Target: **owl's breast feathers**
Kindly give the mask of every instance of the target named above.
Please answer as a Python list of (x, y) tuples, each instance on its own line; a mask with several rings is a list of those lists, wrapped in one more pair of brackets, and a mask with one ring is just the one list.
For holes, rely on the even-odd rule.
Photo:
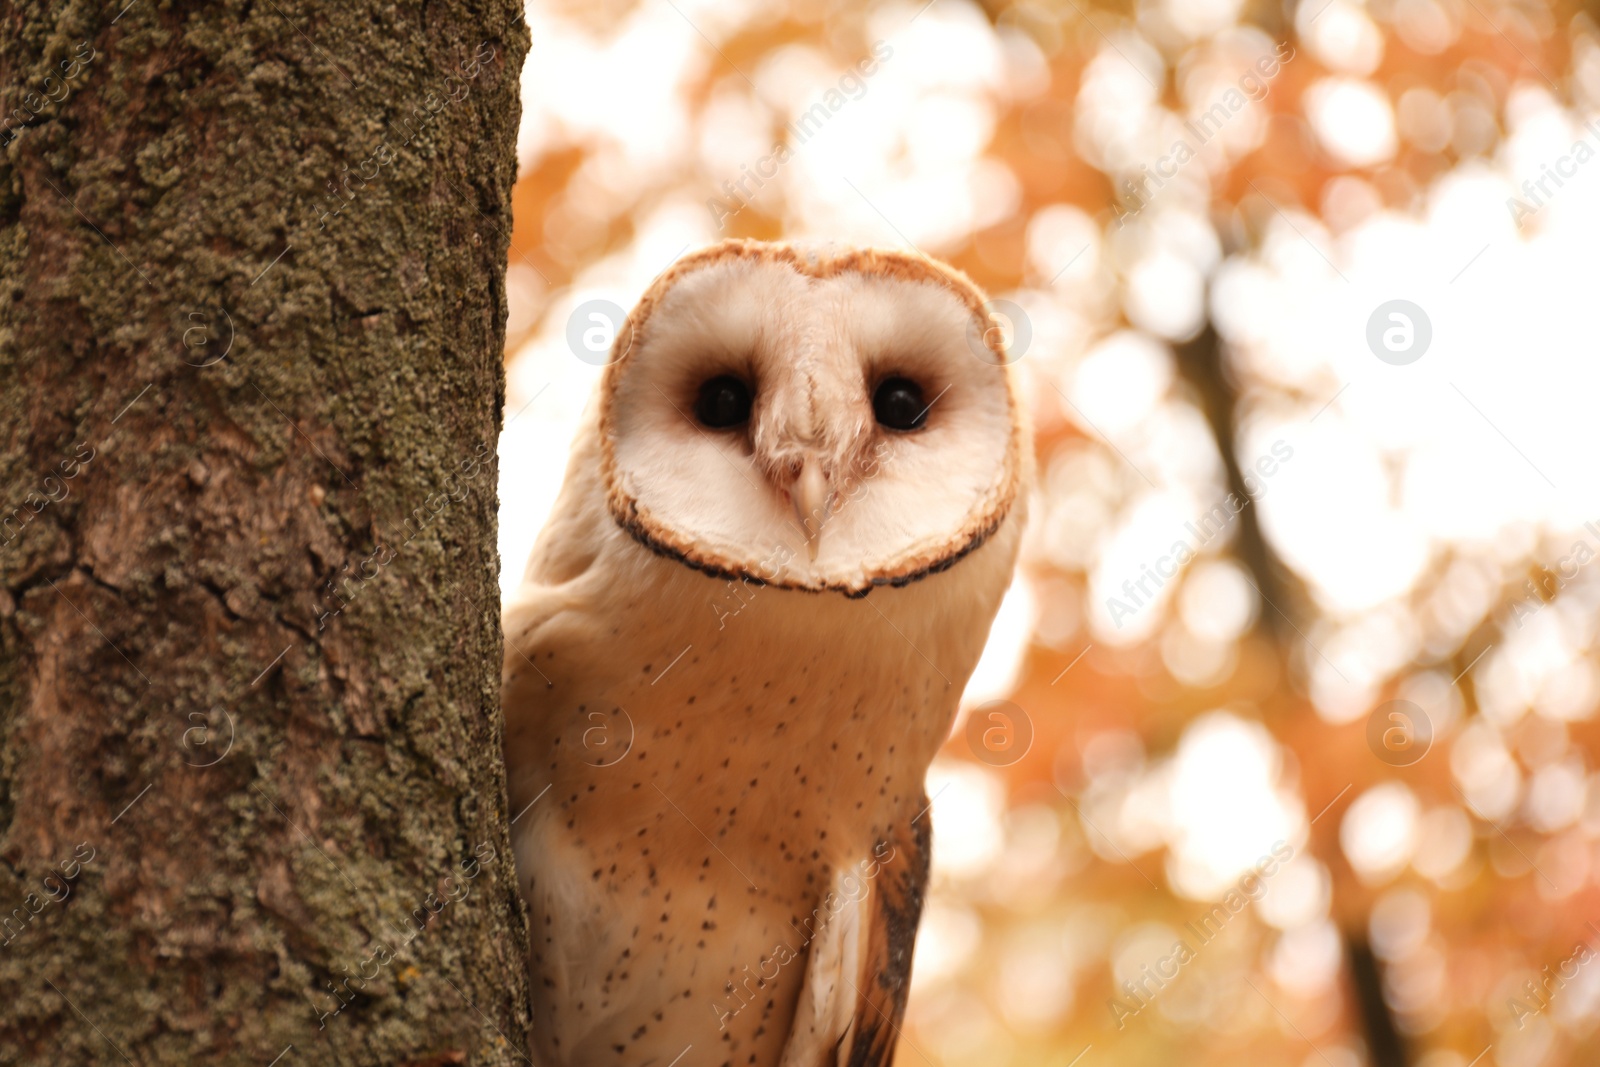
[(575, 444), (563, 492), (530, 560), (527, 579), (506, 605), (503, 686), (506, 756), (519, 884), (529, 908), (533, 1035), (540, 1063), (560, 1067), (621, 1063), (779, 1067), (858, 1067), (889, 1064), (904, 1014), (915, 934), (928, 877), (929, 829), (922, 780), (949, 727), (1011, 574), (1023, 518), (1020, 503), (986, 542), (949, 569), (902, 588), (882, 588), (864, 600), (716, 579), (649, 550), (622, 529), (607, 508), (598, 472), (598, 429), (592, 421)]
[(929, 634), (945, 576), (862, 600), (718, 582), (650, 553), (617, 530), (617, 541), (574, 581), (530, 591), (507, 615), (505, 692), (507, 757), (519, 875), (530, 910), (535, 1032), (545, 1063), (583, 1065), (625, 1058), (664, 1067), (687, 1048), (714, 1050), (710, 1064), (817, 1067), (889, 1063), (905, 1008), (915, 933), (927, 880), (930, 830), (922, 776), (948, 731), (960, 688), (981, 650), (983, 633)]

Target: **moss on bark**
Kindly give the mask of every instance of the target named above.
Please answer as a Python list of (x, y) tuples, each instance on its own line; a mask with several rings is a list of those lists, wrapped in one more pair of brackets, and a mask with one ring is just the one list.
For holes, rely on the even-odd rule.
[(504, 273), (525, 25), (511, 0), (184, 2), (14, 4), (0, 14), (0, 715), (0, 1046), (8, 1062), (110, 1064), (507, 1064), (524, 1062), (526, 933), (507, 839), (500, 743), (495, 451), (503, 390)]

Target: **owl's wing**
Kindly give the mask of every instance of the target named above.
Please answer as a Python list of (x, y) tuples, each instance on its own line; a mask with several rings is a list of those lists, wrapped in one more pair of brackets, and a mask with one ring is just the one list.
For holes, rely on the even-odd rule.
[(859, 866), (837, 873), (829, 900), (838, 897), (850, 901), (833, 916), (810, 947), (806, 980), (780, 1067), (890, 1067), (905, 1013), (915, 938), (929, 875), (931, 836), (927, 817), (920, 817), (907, 828), (887, 836)]
[(842, 1044), (837, 1063), (851, 1067), (888, 1067), (892, 1062), (895, 1045), (903, 1022), (910, 979), (915, 939), (928, 881), (931, 844), (930, 821), (925, 814), (891, 842), (894, 854), (886, 856), (867, 900), (867, 923), (862, 937), (860, 978), (854, 983), (855, 1001), (847, 1050)]

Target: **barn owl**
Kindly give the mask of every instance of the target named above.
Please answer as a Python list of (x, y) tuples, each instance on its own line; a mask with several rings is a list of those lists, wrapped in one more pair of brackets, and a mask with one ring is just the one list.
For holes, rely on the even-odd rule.
[(650, 286), (622, 326), (569, 461), (558, 502), (505, 609), (505, 749), (519, 884), (528, 905), (534, 1048), (542, 1065), (811, 1067), (890, 1063), (903, 1014), (931, 847), (924, 774), (947, 733), (1014, 568), (1032, 451), (1003, 339), (979, 290), (962, 274), (917, 254), (875, 250), (800, 251), (787, 245), (732, 240), (682, 258)]

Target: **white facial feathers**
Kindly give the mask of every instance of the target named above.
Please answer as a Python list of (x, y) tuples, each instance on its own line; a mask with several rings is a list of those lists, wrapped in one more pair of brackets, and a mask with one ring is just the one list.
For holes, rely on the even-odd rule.
[(630, 317), (631, 344), (609, 368), (602, 393), (601, 424), (609, 504), (615, 518), (642, 542), (703, 569), (794, 587), (862, 592), (874, 584), (907, 580), (949, 564), (977, 545), (1003, 521), (1019, 490), (1025, 437), (1010, 371), (974, 342), (984, 329), (982, 295), (965, 277), (922, 257), (898, 252), (849, 251), (809, 263), (785, 246), (732, 241), (686, 258), (655, 283)]

